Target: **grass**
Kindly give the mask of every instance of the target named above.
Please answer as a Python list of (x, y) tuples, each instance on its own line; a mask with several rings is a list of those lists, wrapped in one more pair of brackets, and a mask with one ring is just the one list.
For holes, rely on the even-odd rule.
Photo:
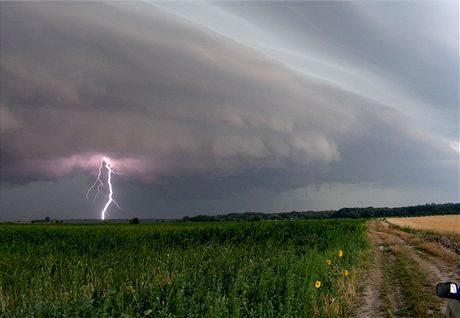
[[(355, 270), (360, 264), (367, 247), (364, 222), (357, 220), (321, 220), (323, 221), (211, 223), (188, 223), (139, 225), (0, 225), (0, 315), (8, 317), (59, 317), (63, 316), (86, 317), (116, 316), (133, 317), (256, 317), (314, 317), (335, 317), (349, 315), (356, 278)], [(315, 288), (316, 280), (321, 281), (321, 288)], [(344, 250), (343, 257), (338, 256), (338, 249)], [(348, 275), (344, 277), (343, 270), (348, 270)], [(326, 264), (327, 259), (331, 260), (331, 265)]]
[[(454, 261), (458, 262), (460, 258), (459, 254), (460, 250), (460, 235), (455, 233), (447, 232), (442, 233), (428, 230), (415, 229), (409, 226), (402, 226), (391, 223), (389, 223), (390, 228), (401, 231), (398, 235), (406, 235), (402, 238), (407, 240), (418, 248), (435, 256), (440, 257), (447, 261)], [(438, 245), (436, 243), (441, 244), (452, 252), (446, 254), (446, 251), (440, 250)]]
[[(402, 298), (404, 305), (399, 311), (393, 311), (391, 315), (415, 317), (423, 317), (434, 313), (439, 306), (440, 299), (434, 297), (432, 285), (424, 272), (420, 268), (408, 255), (404, 248), (394, 248), (391, 252), (396, 258), (390, 262), (386, 256), (386, 277), (391, 281), (393, 286), (399, 285)], [(395, 293), (397, 291), (391, 290), (386, 290), (387, 294)], [(391, 312), (392, 308), (390, 305), (387, 312)], [(391, 253), (388, 249), (386, 253)]]

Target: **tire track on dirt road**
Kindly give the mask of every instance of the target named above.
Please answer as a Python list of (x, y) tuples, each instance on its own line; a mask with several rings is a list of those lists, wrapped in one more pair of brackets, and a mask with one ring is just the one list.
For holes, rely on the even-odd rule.
[(445, 308), (447, 302), (436, 295), (435, 288), (436, 284), (443, 281), (453, 281), (460, 282), (460, 268), (458, 264), (460, 257), (440, 244), (435, 242), (423, 240), (419, 236), (399, 230), (382, 221), (374, 221), (369, 224), (369, 240), (372, 245), (372, 261), (360, 287), (363, 291), (356, 312), (356, 317), (444, 317)]

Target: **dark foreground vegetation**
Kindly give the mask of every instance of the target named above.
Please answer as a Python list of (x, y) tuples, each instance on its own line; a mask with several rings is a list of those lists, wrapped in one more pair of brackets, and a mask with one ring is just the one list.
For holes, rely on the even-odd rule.
[(432, 204), (391, 208), (385, 207), (377, 208), (373, 207), (357, 208), (343, 208), (339, 210), (323, 211), (298, 211), (275, 213), (247, 212), (245, 213), (233, 213), (222, 215), (200, 215), (192, 217), (183, 217), (184, 221), (206, 222), (217, 221), (235, 221), (244, 220), (248, 221), (271, 220), (295, 220), (316, 219), (339, 218), (361, 218), (384, 217), (413, 216), (460, 214), (460, 203)]
[(360, 220), (317, 220), (288, 222), (185, 223), (138, 225), (101, 224), (97, 225), (14, 225), (0, 225), (0, 317), (96, 317), (105, 316), (142, 317), (146, 316), (157, 317), (335, 317), (348, 315), (353, 301), (357, 269), (362, 263), (367, 246), (365, 224)]

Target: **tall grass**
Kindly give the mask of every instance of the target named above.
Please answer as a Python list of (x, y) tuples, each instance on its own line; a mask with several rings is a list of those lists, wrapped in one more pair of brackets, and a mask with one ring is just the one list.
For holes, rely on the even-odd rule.
[[(119, 225), (0, 225), (0, 315), (44, 317), (57, 316), (92, 317), (106, 316), (199, 317), (257, 316), (270, 317), (294, 316), (301, 317), (346, 315), (349, 309), (349, 292), (354, 280), (354, 270), (366, 248), (365, 227), (361, 221), (319, 221), (191, 224)], [(343, 257), (338, 257), (338, 249), (344, 250)], [(321, 288), (314, 287), (316, 280), (321, 282)], [(349, 275), (343, 275), (345, 269), (349, 271)], [(331, 265), (325, 264), (329, 258)]]

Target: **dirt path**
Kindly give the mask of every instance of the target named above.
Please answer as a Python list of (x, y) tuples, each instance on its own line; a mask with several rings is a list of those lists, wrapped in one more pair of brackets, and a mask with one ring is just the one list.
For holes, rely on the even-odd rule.
[(443, 281), (453, 281), (460, 282), (460, 275), (459, 256), (439, 243), (425, 240), (419, 236), (391, 228), (387, 222), (375, 221), (369, 225), (369, 239), (372, 244), (372, 259), (370, 267), (360, 286), (362, 290), (361, 297), (356, 312), (356, 317), (443, 317), (447, 301), (440, 299), (435, 292), (436, 284)]

